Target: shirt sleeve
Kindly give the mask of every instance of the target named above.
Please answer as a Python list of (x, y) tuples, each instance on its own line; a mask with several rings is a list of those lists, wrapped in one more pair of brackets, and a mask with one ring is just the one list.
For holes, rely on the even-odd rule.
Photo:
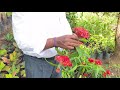
[(41, 16), (40, 17), (37, 13), (31, 14), (33, 13), (16, 12), (13, 12), (12, 18), (13, 32), (15, 40), (19, 48), (24, 52), (32, 52), (36, 54), (38, 54), (44, 49), (47, 39), (46, 31), (49, 31), (47, 30), (48, 28), (46, 26), (47, 23), (43, 22), (45, 21), (45, 17)]

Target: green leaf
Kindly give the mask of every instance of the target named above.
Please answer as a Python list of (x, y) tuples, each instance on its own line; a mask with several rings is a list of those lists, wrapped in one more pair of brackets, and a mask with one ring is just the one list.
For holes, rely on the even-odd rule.
[(8, 41), (12, 41), (14, 37), (13, 36), (11, 33), (8, 33), (5, 37), (6, 40)]
[(58, 49), (58, 47), (55, 48), (55, 49), (59, 55), (63, 55), (63, 52)]
[(1, 60), (0, 65), (0, 72), (5, 66), (5, 65)]
[(22, 65), (21, 68), (25, 68), (25, 65)]
[(70, 58), (74, 58), (79, 56), (77, 52), (75, 50), (73, 53), (69, 55)]
[(78, 66), (76, 64), (76, 66), (72, 68), (72, 69), (67, 72), (71, 73), (69, 72), (74, 72), (77, 68)]
[(99, 72), (99, 68), (97, 67), (95, 71), (96, 71), (95, 74), (95, 78), (97, 78)]
[(12, 74), (5, 74), (5, 77), (8, 78), (13, 78)]
[(62, 71), (62, 77), (64, 78), (68, 78), (67, 75), (67, 73)]
[(13, 78), (20, 78), (18, 76), (14, 76)]
[(17, 54), (14, 50), (13, 55), (15, 58), (17, 55)]
[(3, 49), (1, 50), (0, 51), (0, 56), (7, 54), (7, 50)]
[(14, 57), (13, 54), (10, 54), (9, 57), (10, 57), (10, 61), (14, 61)]
[(25, 66), (25, 62), (24, 61), (18, 64), (23, 67), (20, 68), (25, 68), (22, 66)]
[(45, 58), (46, 61), (53, 66), (56, 66), (57, 68), (58, 65), (51, 62), (50, 62)]
[(83, 38), (82, 38), (79, 40), (85, 43), (89, 42), (88, 41), (87, 39)]
[(16, 69), (15, 64), (12, 64), (12, 69), (11, 67), (12, 71), (13, 73)]
[(10, 61), (14, 61), (17, 60), (18, 57), (16, 52), (14, 51), (13, 53), (9, 55), (10, 59)]
[(21, 72), (21, 76), (24, 76), (25, 72), (25, 70), (22, 70)]
[(8, 17), (12, 15), (12, 12), (6, 12), (6, 13)]
[(79, 55), (79, 57), (82, 57), (84, 52), (80, 47), (76, 47), (76, 49)]
[(11, 68), (10, 66), (5, 66), (2, 71), (5, 71), (9, 72)]
[(84, 73), (86, 68), (83, 68), (81, 73)]

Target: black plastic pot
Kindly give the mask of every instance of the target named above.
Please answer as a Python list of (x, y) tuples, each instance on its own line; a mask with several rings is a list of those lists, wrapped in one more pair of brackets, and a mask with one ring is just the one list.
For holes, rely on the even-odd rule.
[(110, 55), (110, 53), (106, 53), (106, 59), (110, 58), (111, 53)]
[(104, 51), (103, 54), (103, 59), (107, 59), (111, 57), (110, 56), (111, 54), (106, 51)]
[(99, 53), (97, 55), (97, 59), (103, 60), (103, 52)]
[(106, 59), (106, 55), (107, 51), (104, 50), (103, 53), (103, 59)]

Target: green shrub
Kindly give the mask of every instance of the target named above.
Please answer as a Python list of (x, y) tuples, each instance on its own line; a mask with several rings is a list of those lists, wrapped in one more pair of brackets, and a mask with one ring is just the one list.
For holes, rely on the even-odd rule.
[[(114, 52), (115, 44), (115, 29), (117, 22), (117, 12), (111, 12), (113, 13), (107, 12), (108, 13), (102, 12), (79, 12), (75, 13), (71, 12), (68, 14), (67, 14), (69, 18), (68, 19), (69, 22), (72, 28), (75, 27), (83, 27), (87, 29), (90, 33), (91, 34), (91, 38), (88, 41), (88, 43), (91, 43), (92, 47), (96, 48), (98, 51), (98, 48), (101, 52), (103, 49), (113, 53)], [(73, 22), (74, 20), (74, 24)]]

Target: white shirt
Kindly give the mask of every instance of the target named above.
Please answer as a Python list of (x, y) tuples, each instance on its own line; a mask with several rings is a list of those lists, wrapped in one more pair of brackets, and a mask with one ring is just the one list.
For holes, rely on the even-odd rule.
[(15, 40), (18, 46), (23, 52), (23, 53), (28, 55), (37, 57), (38, 58), (49, 58), (54, 56), (58, 54), (57, 53), (54, 47), (43, 51), (44, 48), (46, 43), (47, 39), (50, 38), (56, 37), (64, 35), (71, 35), (72, 33), (71, 27), (66, 18), (66, 16), (65, 12), (13, 12), (12, 17), (13, 32)]

